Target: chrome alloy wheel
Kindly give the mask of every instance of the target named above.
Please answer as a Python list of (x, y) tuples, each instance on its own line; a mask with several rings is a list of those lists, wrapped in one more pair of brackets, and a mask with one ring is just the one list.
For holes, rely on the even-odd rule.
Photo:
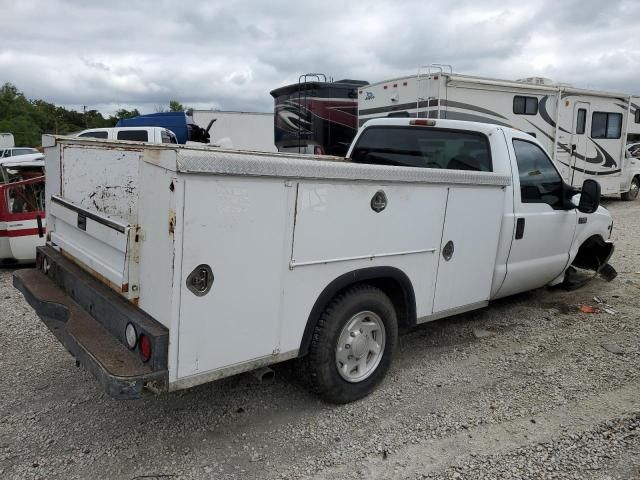
[(379, 315), (370, 311), (362, 311), (353, 316), (345, 325), (340, 333), (335, 352), (336, 366), (341, 377), (348, 382), (355, 383), (365, 380), (376, 370), (384, 354), (386, 334), (384, 324)]

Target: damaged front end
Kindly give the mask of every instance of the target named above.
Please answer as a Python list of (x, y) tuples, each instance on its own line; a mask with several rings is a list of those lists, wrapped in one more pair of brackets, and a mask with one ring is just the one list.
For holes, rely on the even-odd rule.
[[(596, 276), (600, 275), (605, 281), (609, 282), (617, 277), (617, 272), (608, 262), (614, 251), (614, 244), (610, 241), (605, 240), (598, 236), (593, 236), (586, 240), (580, 247), (577, 254), (570, 267), (566, 270), (564, 282), (562, 284), (565, 289), (573, 290), (581, 287)], [(585, 275), (578, 270), (593, 272), (593, 274)]]

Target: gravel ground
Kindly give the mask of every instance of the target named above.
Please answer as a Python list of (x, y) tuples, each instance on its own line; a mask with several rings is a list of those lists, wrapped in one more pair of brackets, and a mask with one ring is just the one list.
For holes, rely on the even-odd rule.
[[(597, 279), (576, 292), (542, 289), (492, 303), (483, 310), (428, 324), (401, 338), (396, 360), (385, 382), (372, 396), (354, 404), (338, 406), (324, 405), (300, 386), (289, 363), (276, 367), (276, 381), (261, 385), (249, 374), (175, 393), (128, 402), (113, 401), (102, 393), (89, 373), (74, 367), (74, 361), (46, 329), (11, 284), (11, 269), (0, 270), (0, 370), (3, 382), (0, 392), (0, 478), (60, 479), (121, 478), (193, 479), (278, 478), (521, 479), (569, 478), (640, 479), (640, 279), (639, 202), (628, 203), (611, 200), (605, 203), (615, 217), (614, 238), (618, 247), (612, 262), (620, 274), (611, 284)], [(595, 305), (595, 294), (605, 300), (617, 313), (580, 313), (578, 307), (584, 304)]]

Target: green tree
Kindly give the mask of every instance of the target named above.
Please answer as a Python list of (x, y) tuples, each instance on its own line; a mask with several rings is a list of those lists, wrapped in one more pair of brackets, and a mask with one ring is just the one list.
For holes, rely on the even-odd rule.
[(171, 100), (169, 103), (169, 111), (172, 112), (184, 112), (186, 109), (181, 103), (175, 100)]
[(42, 133), (69, 134), (85, 129), (86, 127), (93, 128), (114, 126), (119, 119), (125, 116), (136, 116), (140, 113), (135, 109), (131, 111), (123, 110), (116, 111), (116, 116), (110, 116), (106, 118), (96, 110), (89, 110), (84, 113), (66, 109), (39, 99), (29, 101), (19, 89), (10, 83), (6, 83), (0, 87), (0, 131), (13, 133), (17, 146), (40, 146)]

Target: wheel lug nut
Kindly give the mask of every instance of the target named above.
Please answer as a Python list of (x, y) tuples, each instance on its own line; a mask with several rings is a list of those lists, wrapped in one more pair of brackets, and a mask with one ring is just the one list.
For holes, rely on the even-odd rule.
[(345, 344), (345, 349), (350, 349), (350, 344)]
[(350, 335), (351, 337), (355, 337), (356, 336), (356, 332), (351, 332)]

